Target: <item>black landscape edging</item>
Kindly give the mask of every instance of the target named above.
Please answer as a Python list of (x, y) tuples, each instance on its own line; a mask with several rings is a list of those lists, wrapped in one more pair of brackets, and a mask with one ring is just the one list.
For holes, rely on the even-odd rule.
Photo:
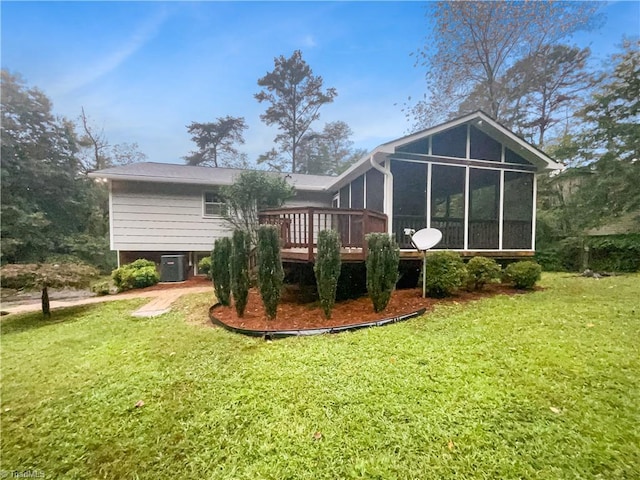
[(209, 309), (209, 317), (213, 324), (235, 333), (255, 337), (261, 337), (265, 339), (272, 339), (285, 338), (295, 336), (304, 336), (341, 333), (347, 331), (353, 331), (365, 328), (378, 327), (401, 322), (421, 315), (426, 312), (426, 307), (407, 314), (375, 321), (344, 325), (335, 327), (319, 328), (312, 328), (292, 330), (256, 330), (234, 327), (225, 323), (218, 319), (213, 315), (213, 311), (222, 304), (217, 303)]

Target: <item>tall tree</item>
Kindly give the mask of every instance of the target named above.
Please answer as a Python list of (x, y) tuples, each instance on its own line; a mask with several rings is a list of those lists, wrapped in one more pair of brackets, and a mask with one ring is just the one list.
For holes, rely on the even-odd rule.
[(433, 22), (433, 27), (424, 47), (419, 50), (416, 65), (426, 68), (427, 94), (424, 99), (411, 108), (408, 114), (416, 120), (416, 127), (423, 127), (435, 119), (443, 119), (454, 113), (460, 104), (474, 89), (480, 94), (484, 108), (489, 115), (498, 120), (502, 120), (505, 101), (505, 89), (501, 80), (518, 59), (533, 58), (547, 45), (552, 45), (580, 30), (593, 28), (599, 19), (595, 14), (598, 6), (593, 2), (564, 2), (542, 1), (531, 2), (511, 1), (492, 2), (484, 1), (442, 1), (429, 5), (427, 15)]
[(590, 50), (558, 44), (559, 45), (545, 45), (532, 57), (527, 57), (519, 61), (506, 72), (504, 83), (506, 92), (505, 113), (515, 130), (542, 149), (546, 138), (552, 129), (566, 118), (567, 109), (575, 110), (582, 102), (582, 96), (598, 82), (600, 78), (587, 69), (587, 60), (590, 55)]
[(609, 79), (602, 84), (590, 101), (581, 112), (586, 127), (579, 139), (581, 150), (597, 159), (590, 167), (593, 173), (590, 179), (580, 191), (578, 198), (583, 204), (588, 206), (588, 223), (595, 223), (594, 218), (603, 220), (631, 211), (640, 211), (640, 128), (640, 41), (624, 40), (621, 52), (612, 56), (613, 70)]
[(303, 137), (300, 143), (299, 162), (299, 173), (334, 175), (340, 174), (367, 152), (362, 149), (354, 149), (351, 138), (353, 132), (346, 122), (341, 121), (327, 122), (322, 131), (318, 132), (311, 130)]
[(258, 85), (264, 89), (253, 96), (261, 103), (265, 102), (269, 104), (266, 112), (259, 117), (268, 125), (276, 125), (281, 132), (275, 137), (275, 141), (279, 146), (279, 151), (274, 149), (261, 157), (258, 162), (267, 162), (273, 169), (282, 170), (286, 167), (280, 154), (288, 155), (290, 160), (291, 172), (298, 172), (298, 149), (304, 136), (309, 130), (313, 122), (319, 118), (319, 109), (324, 105), (332, 102), (337, 95), (336, 88), (329, 88), (323, 92), (323, 80), (321, 76), (315, 76), (307, 63), (303, 60), (301, 50), (295, 50), (290, 58), (281, 56), (274, 59), (274, 69), (258, 80)]
[(88, 212), (88, 194), (89, 182), (79, 176), (80, 167), (76, 157), (77, 145), (73, 124), (67, 120), (53, 116), (50, 100), (37, 88), (28, 88), (20, 77), (2, 69), (1, 82), (2, 126), (1, 130), (2, 244), (2, 262), (42, 261), (53, 251), (59, 249), (65, 237), (82, 231)]
[(555, 238), (578, 235), (586, 228), (609, 224), (618, 216), (640, 211), (640, 112), (640, 43), (626, 40), (623, 44), (622, 52), (614, 54), (611, 59), (612, 70), (608, 72), (606, 78), (579, 113), (582, 130), (572, 135), (568, 134), (548, 146), (549, 154), (570, 164), (570, 168), (555, 177), (544, 179), (539, 183), (539, 225), (547, 228)]
[(105, 136), (103, 129), (99, 129), (94, 126), (82, 106), (78, 126), (81, 132), (77, 141), (79, 148), (78, 156), (82, 167), (85, 172), (104, 169), (117, 165), (124, 165), (146, 160), (146, 155), (140, 151), (137, 143), (123, 143), (112, 145)]
[(198, 150), (184, 158), (187, 165), (207, 165), (215, 167), (232, 165), (236, 162), (239, 155), (236, 145), (245, 143), (244, 136), (244, 131), (248, 128), (243, 117), (226, 116), (217, 118), (215, 122), (202, 123), (192, 122), (187, 128), (197, 146)]

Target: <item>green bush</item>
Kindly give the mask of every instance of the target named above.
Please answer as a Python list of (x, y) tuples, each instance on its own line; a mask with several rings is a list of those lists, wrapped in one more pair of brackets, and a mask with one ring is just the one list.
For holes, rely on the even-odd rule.
[(488, 283), (500, 281), (502, 270), (499, 264), (494, 260), (486, 257), (478, 256), (470, 259), (466, 266), (467, 272), (467, 284), (470, 289), (475, 290), (480, 290)]
[(40, 267), (40, 264), (5, 264), (0, 270), (0, 284), (2, 288), (9, 288), (17, 290), (30, 290), (38, 288), (38, 276), (37, 271)]
[(505, 271), (505, 280), (508, 282), (513, 284), (515, 288), (524, 289), (532, 289), (536, 282), (540, 280), (542, 268), (539, 264), (533, 261), (520, 261), (508, 265)]
[(398, 266), (399, 264), (399, 249), (397, 244), (388, 234), (382, 233), (371, 233), (366, 236), (367, 245), (366, 268), (366, 278), (368, 294), (372, 301), (375, 312), (380, 312), (388, 305), (390, 298), (399, 276)]
[(230, 306), (230, 296), (231, 280), (229, 262), (232, 248), (230, 238), (224, 237), (215, 241), (211, 257), (211, 275), (217, 299), (219, 303), (225, 306)]
[(587, 238), (585, 242), (589, 250), (589, 260), (588, 264), (589, 268), (599, 272), (636, 272), (640, 271), (640, 233), (635, 234), (626, 234), (595, 237)]
[(250, 236), (247, 232), (240, 230), (235, 230), (232, 239), (232, 250), (230, 260), (231, 292), (233, 296), (234, 304), (238, 317), (243, 317), (248, 298), (250, 283), (249, 270)]
[(582, 239), (578, 237), (568, 237), (536, 250), (535, 259), (545, 271), (579, 271), (583, 268), (584, 260), (584, 243)]
[(280, 298), (284, 275), (280, 255), (279, 232), (277, 227), (267, 225), (259, 227), (257, 234), (258, 241), (257, 246), (258, 280), (258, 286), (267, 317), (271, 319), (275, 319), (277, 312), (277, 308)]
[(103, 296), (108, 295), (111, 293), (111, 287), (110, 282), (105, 280), (106, 281), (101, 281), (96, 283), (91, 286), (91, 291), (99, 296)]
[(451, 295), (455, 290), (462, 286), (467, 276), (467, 270), (459, 254), (451, 251), (438, 252), (428, 253), (426, 261), (426, 292), (430, 297), (441, 298)]
[(131, 263), (120, 267), (112, 272), (112, 278), (119, 291), (124, 291), (132, 289), (141, 288), (157, 284), (160, 279), (159, 274), (153, 261), (142, 259), (138, 259)]
[(318, 238), (317, 257), (314, 269), (320, 303), (326, 318), (331, 318), (331, 311), (335, 303), (338, 280), (341, 270), (341, 265), (340, 250), (341, 246), (338, 233), (334, 230), (324, 230), (319, 233)]
[(203, 257), (198, 263), (197, 268), (198, 266), (198, 273), (200, 274), (204, 274), (209, 279), (211, 279), (211, 256), (206, 256), (208, 257)]
[(9, 264), (3, 265), (0, 269), (0, 285), (4, 288), (9, 288), (19, 290), (29, 290), (40, 289), (45, 285), (52, 288), (84, 288), (88, 287), (91, 281), (99, 276), (99, 272), (95, 267), (81, 263), (59, 263), (54, 264), (48, 263), (43, 263), (39, 264)]

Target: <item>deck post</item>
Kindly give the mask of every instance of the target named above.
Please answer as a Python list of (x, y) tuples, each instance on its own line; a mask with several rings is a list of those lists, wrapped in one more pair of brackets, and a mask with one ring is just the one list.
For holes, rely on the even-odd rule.
[(362, 255), (363, 259), (366, 258), (366, 247), (367, 249), (366, 235), (369, 231), (370, 226), (369, 225), (370, 223), (369, 212), (366, 208), (363, 212), (363, 223), (361, 243)]
[(307, 240), (308, 244), (308, 261), (313, 263), (313, 253), (314, 243), (313, 239), (314, 235), (314, 223), (313, 218), (314, 212), (314, 208), (310, 207), (307, 211), (308, 219), (308, 236)]

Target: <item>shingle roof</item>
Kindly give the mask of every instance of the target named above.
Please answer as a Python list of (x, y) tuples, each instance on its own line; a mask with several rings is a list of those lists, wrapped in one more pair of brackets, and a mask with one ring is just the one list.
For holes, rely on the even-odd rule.
[[(229, 185), (233, 183), (236, 177), (247, 170), (231, 168), (215, 168), (151, 162), (143, 162), (109, 168), (92, 172), (88, 176), (95, 178), (104, 178), (112, 180), (122, 180), (167, 183), (175, 183), (213, 185)], [(298, 190), (317, 191), (323, 191), (331, 185), (336, 177), (316, 175), (292, 174), (272, 172), (264, 172), (268, 174), (288, 178), (290, 183)]]
[[(359, 160), (339, 176), (330, 176), (267, 172), (266, 173), (288, 178), (291, 184), (298, 190), (313, 191), (336, 191), (370, 168), (370, 160), (380, 163), (390, 154), (394, 153), (396, 147), (459, 125), (473, 121), (475, 126), (491, 136), (497, 139), (535, 165), (540, 171), (561, 169), (562, 165), (497, 122), (481, 111), (472, 113), (422, 131), (382, 144)], [(245, 170), (229, 168), (200, 167), (165, 163), (144, 162), (106, 169), (90, 173), (91, 177), (137, 181), (215, 185), (231, 185), (237, 176)]]

